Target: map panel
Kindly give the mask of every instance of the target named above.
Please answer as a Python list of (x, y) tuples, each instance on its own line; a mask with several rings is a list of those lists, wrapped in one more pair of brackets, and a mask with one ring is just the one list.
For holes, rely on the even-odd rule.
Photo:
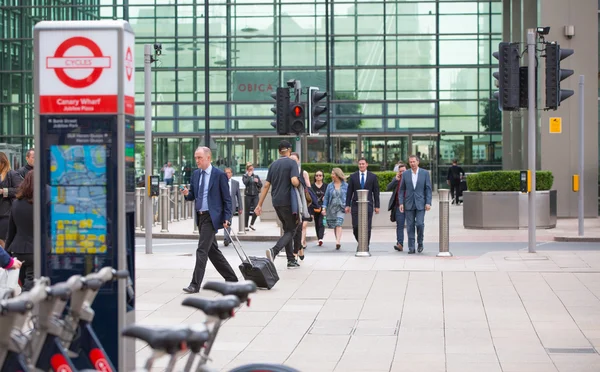
[(105, 254), (107, 250), (106, 240), (107, 230), (106, 147), (102, 145), (64, 145), (62, 146), (51, 146), (50, 184), (50, 216), (52, 244), (52, 253), (57, 254)]

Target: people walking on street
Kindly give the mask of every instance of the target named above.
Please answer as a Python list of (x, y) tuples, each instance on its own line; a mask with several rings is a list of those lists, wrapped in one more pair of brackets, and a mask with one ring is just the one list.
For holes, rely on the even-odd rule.
[(358, 243), (358, 190), (364, 189), (368, 190), (368, 242), (370, 242), (372, 226), (373, 211), (378, 214), (380, 209), (380, 193), (378, 181), (378, 177), (373, 173), (367, 170), (368, 164), (364, 157), (359, 159), (358, 164), (359, 170), (351, 175), (350, 175), (348, 183), (348, 190), (345, 203), (346, 207), (346, 213), (352, 213), (352, 218), (353, 232), (356, 240)]
[(238, 282), (236, 274), (219, 249), (216, 238), (216, 232), (221, 228), (228, 228), (232, 217), (232, 204), (226, 173), (211, 165), (212, 153), (208, 147), (198, 147), (194, 155), (198, 169), (194, 171), (191, 178), (190, 189), (184, 188), (182, 192), (186, 199), (195, 201), (195, 207), (199, 236), (198, 247), (196, 251), (196, 262), (192, 278), (189, 286), (182, 290), (187, 293), (198, 293), (206, 270), (207, 259), (209, 259), (219, 273), (223, 276), (226, 281), (233, 282)]
[(296, 187), (300, 186), (298, 167), (295, 161), (289, 158), (292, 150), (292, 146), (288, 141), (282, 140), (278, 147), (280, 158), (270, 165), (258, 203), (255, 209), (255, 214), (260, 216), (263, 203), (271, 186), (273, 189), (271, 193), (273, 206), (282, 226), (284, 232), (273, 248), (268, 249), (265, 254), (272, 262), (282, 249), (286, 250), (288, 269), (294, 269), (300, 267), (295, 259), (292, 244), (300, 218), (299, 214), (293, 214), (291, 201), (292, 193), (292, 186)]
[(417, 232), (417, 248), (419, 253), (423, 251), (424, 222), (425, 212), (430, 210), (432, 199), (432, 187), (429, 173), (427, 170), (419, 168), (419, 158), (415, 155), (411, 155), (409, 158), (410, 169), (403, 173), (398, 196), (400, 211), (405, 213), (407, 227), (409, 254), (415, 254), (415, 227)]
[(317, 203), (320, 208), (314, 208), (313, 213), (316, 234), (318, 241), (318, 245), (323, 246), (324, 229), (325, 231), (323, 217), (324, 219), (324, 214), (321, 213), (323, 205), (323, 201), (328, 184), (324, 183), (324, 174), (322, 170), (317, 170), (315, 173), (313, 182), (311, 186), (314, 193), (317, 197)]
[(173, 179), (175, 171), (176, 170), (172, 167), (172, 163), (170, 161), (162, 168), (163, 174), (163, 178), (166, 186), (173, 186)]
[(461, 183), (465, 175), (463, 168), (457, 165), (458, 161), (456, 159), (452, 161), (452, 166), (448, 170), (447, 179), (447, 183), (450, 187), (451, 196), (452, 200), (452, 204), (456, 204), (458, 205), (461, 203), (460, 198), (462, 196)]
[[(299, 260), (304, 260), (304, 250), (307, 246), (306, 239), (306, 235), (308, 223), (312, 221), (312, 211), (309, 212), (309, 217), (301, 217), (300, 239), (294, 239), (294, 253), (301, 259)], [(299, 154), (295, 152), (291, 152), (290, 158), (296, 162), (298, 166), (299, 172), (300, 177), (299, 178), (300, 182), (305, 189), (311, 188), (310, 180), (309, 176), (307, 172), (301, 169), (301, 164)]]
[[(238, 214), (238, 218), (243, 218), (243, 210), (241, 209), (242, 205), (241, 199), (240, 186), (238, 181), (232, 179), (233, 173), (232, 169), (228, 167), (224, 170), (227, 176), (228, 180), (228, 186), (230, 191), (232, 206), (232, 216), (236, 213)], [(224, 246), (228, 246), (231, 242), (230, 235), (228, 234), (224, 234)], [(231, 231), (231, 226), (227, 227), (227, 232), (230, 233)], [(230, 218), (229, 225), (231, 225), (232, 221)]]
[[(246, 168), (246, 172), (241, 179), (245, 186), (245, 211), (244, 209), (246, 231), (252, 230), (256, 231), (254, 226), (257, 216), (254, 211), (258, 201), (260, 192), (263, 186), (259, 176), (254, 173), (254, 167), (252, 163), (247, 163)], [(250, 222), (250, 215), (252, 215), (252, 219)]]
[(24, 179), (26, 174), (31, 171), (33, 170), (35, 157), (35, 152), (33, 148), (27, 151), (25, 161), (26, 159), (26, 164), (22, 167), (16, 170), (17, 173)]
[(348, 189), (348, 185), (346, 182), (346, 177), (340, 168), (333, 168), (331, 174), (332, 182), (328, 184), (323, 200), (323, 205), (321, 213), (324, 217), (324, 222), (328, 228), (333, 228), (336, 240), (336, 250), (341, 249), (342, 226), (344, 221), (345, 213), (345, 206)]
[(33, 206), (34, 190), (34, 172), (27, 172), (24, 179), (18, 189), (15, 199), (12, 203), (11, 211), (9, 219), (8, 230), (5, 248), (13, 257), (18, 257), (22, 264), (19, 279), (23, 291), (28, 291), (33, 287), (34, 281), (34, 220), (34, 210)]
[(398, 164), (398, 169), (396, 177), (388, 184), (386, 190), (389, 191), (394, 191), (389, 202), (388, 209), (391, 213), (390, 217), (392, 222), (396, 222), (396, 231), (397, 241), (393, 248), (398, 251), (403, 251), (405, 218), (405, 213), (400, 211), (398, 198), (399, 190), (402, 179), (403, 172), (406, 171), (406, 166), (402, 163)]
[(11, 210), (12, 203), (15, 198), (18, 188), (23, 180), (23, 179), (16, 171), (12, 170), (8, 158), (4, 152), (0, 152), (0, 239), (5, 240), (7, 234), (9, 221), (9, 217)]

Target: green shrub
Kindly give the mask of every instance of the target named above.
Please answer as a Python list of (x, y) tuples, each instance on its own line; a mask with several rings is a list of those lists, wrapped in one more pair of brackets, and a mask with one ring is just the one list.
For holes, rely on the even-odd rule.
[[(509, 171), (486, 171), (468, 175), (467, 178), (468, 191), (520, 191), (520, 171), (511, 170)], [(553, 184), (553, 176), (551, 171), (536, 171), (536, 191), (550, 190)]]
[[(372, 172), (378, 177), (380, 192), (386, 191), (386, 187), (392, 180), (395, 176), (397, 172), (389, 171), (382, 172)], [(324, 172), (324, 180), (323, 182), (327, 183), (331, 183), (331, 172)], [(314, 181), (314, 173), (309, 172), (309, 178), (310, 176), (311, 185)], [(349, 176), (357, 170), (355, 170), (350, 173), (343, 172), (348, 179)]]
[[(304, 162), (301, 167), (306, 171), (310, 173), (314, 173), (318, 170), (323, 170), (326, 174), (328, 173), (330, 174), (332, 169), (336, 167), (340, 168), (345, 174), (349, 174), (354, 172), (358, 170), (357, 164), (346, 164), (324, 163), (314, 163)], [(369, 164), (368, 170), (374, 172), (381, 170), (381, 164)]]

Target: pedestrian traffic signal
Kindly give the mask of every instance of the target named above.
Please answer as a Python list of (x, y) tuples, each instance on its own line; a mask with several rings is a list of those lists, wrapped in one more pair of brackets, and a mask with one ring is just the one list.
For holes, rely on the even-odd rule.
[(277, 87), (276, 92), (271, 92), (271, 97), (275, 99), (276, 101), (275, 105), (270, 109), (276, 116), (275, 121), (271, 122), (271, 126), (276, 129), (278, 135), (287, 135), (290, 131), (289, 118), (290, 110), (289, 112), (290, 98), (290, 94), (288, 88)]
[(319, 92), (319, 89), (315, 87), (309, 87), (308, 93), (308, 97), (309, 125), (309, 134), (318, 133), (318, 131), (327, 125), (327, 121), (318, 117), (327, 111), (327, 105), (320, 105), (319, 101), (323, 100), (327, 95), (327, 92)]
[(300, 134), (305, 132), (305, 114), (304, 103), (294, 102), (290, 103), (290, 107), (289, 127), (292, 133)]
[(498, 80), (499, 91), (493, 93), (494, 97), (499, 101), (499, 106), (500, 110), (509, 111), (514, 111), (519, 109), (520, 93), (519, 85), (520, 51), (519, 43), (500, 42), (498, 52), (493, 52), (493, 57), (499, 60), (499, 70), (492, 75)]
[(559, 107), (561, 102), (574, 94), (574, 90), (561, 89), (561, 81), (574, 74), (574, 70), (561, 69), (561, 61), (574, 53), (573, 49), (561, 49), (558, 44), (551, 43), (546, 45), (546, 79), (545, 84), (546, 104), (546, 108), (553, 110), (555, 110)]

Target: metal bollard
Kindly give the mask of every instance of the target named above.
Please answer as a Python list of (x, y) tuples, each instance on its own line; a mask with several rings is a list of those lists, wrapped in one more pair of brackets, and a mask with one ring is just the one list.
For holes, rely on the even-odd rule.
[(193, 222), (194, 220), (194, 228), (193, 232), (196, 233), (198, 233), (199, 232), (198, 225), (197, 213), (194, 213)]
[(140, 230), (143, 231), (144, 231), (145, 218), (145, 206), (144, 199), (145, 188), (141, 188), (140, 208), (139, 219), (140, 217)]
[(173, 187), (173, 191), (172, 196), (174, 208), (173, 209), (173, 219), (174, 221), (178, 221), (180, 220), (179, 215), (180, 210), (179, 212), (180, 207), (179, 202), (179, 198), (180, 192), (178, 192), (180, 186), (176, 185), (174, 186)]
[(355, 257), (370, 257), (371, 255), (369, 251), (369, 245), (368, 216), (368, 190), (357, 190), (358, 196), (358, 245)]
[(241, 200), (241, 204), (239, 207), (241, 211), (238, 215), (238, 224), (239, 229), (238, 234), (245, 234), (245, 197), (242, 196)]
[(142, 193), (141, 188), (136, 188), (135, 191), (135, 196), (136, 206), (135, 211), (136, 215), (135, 224), (135, 230), (139, 231), (140, 229), (141, 231), (141, 222), (143, 218), (143, 216), (141, 213), (141, 201)]
[(161, 214), (160, 212), (161, 218), (161, 232), (168, 232), (169, 212), (170, 212), (169, 203), (169, 199), (168, 188), (160, 188), (160, 206)]
[(452, 257), (452, 254), (449, 250), (449, 202), (449, 189), (438, 189), (439, 201), (439, 252), (436, 257)]

